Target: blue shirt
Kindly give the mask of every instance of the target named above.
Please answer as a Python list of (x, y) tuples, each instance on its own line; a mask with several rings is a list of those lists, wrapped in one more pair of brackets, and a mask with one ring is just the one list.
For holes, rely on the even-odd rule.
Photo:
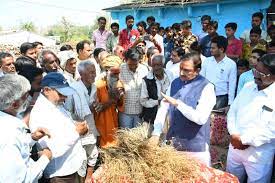
[(170, 60), (170, 56), (173, 48), (174, 48), (174, 43), (172, 39), (168, 39), (165, 37), (163, 41), (164, 45), (164, 54), (166, 62), (168, 62)]
[(249, 82), (254, 81), (254, 76), (252, 70), (248, 70), (250, 71), (247, 71), (240, 75), (240, 76), (237, 89), (237, 95), (239, 94), (241, 90), (244, 86), (245, 84)]

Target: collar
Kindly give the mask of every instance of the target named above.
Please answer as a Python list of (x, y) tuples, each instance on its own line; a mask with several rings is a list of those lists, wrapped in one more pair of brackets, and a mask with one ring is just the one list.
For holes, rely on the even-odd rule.
[[(198, 74), (196, 77), (191, 80), (185, 81), (183, 81), (180, 79), (184, 85), (188, 84), (196, 80), (200, 77), (202, 77)], [(180, 78), (180, 77), (179, 76), (179, 78)]]
[(275, 83), (272, 84), (263, 90), (262, 90), (266, 95), (272, 97), (270, 96), (274, 95), (275, 91)]
[(64, 74), (68, 75), (73, 78), (75, 78), (75, 73), (74, 75), (65, 70), (64, 69), (63, 74)]

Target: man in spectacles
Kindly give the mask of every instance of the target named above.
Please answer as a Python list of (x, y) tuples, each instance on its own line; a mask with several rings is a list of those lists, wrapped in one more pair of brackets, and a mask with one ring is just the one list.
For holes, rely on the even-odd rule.
[(256, 66), (259, 61), (259, 60), (266, 52), (260, 49), (254, 49), (248, 61), (249, 61), (249, 65), (251, 69), (248, 71), (247, 71), (240, 75), (238, 83), (237, 91), (237, 95), (239, 94), (241, 90), (244, 86), (245, 84), (249, 82), (254, 81), (254, 76), (252, 70)]
[(240, 182), (243, 182), (246, 173), (248, 177), (248, 182), (270, 182), (274, 153), (275, 131), (275, 72), (275, 54), (267, 54), (262, 57), (253, 70), (255, 82), (251, 82), (246, 84), (230, 107), (227, 118), (228, 130), (231, 136), (231, 142), (229, 149), (227, 160), (227, 171), (233, 174), (239, 178)]

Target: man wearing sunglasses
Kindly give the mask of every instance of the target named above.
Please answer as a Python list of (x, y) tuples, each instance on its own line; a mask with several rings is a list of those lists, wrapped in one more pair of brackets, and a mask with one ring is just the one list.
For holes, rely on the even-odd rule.
[(228, 130), (231, 136), (231, 142), (229, 149), (227, 160), (227, 171), (237, 176), (242, 183), (246, 172), (248, 178), (248, 182), (262, 182), (260, 183), (270, 182), (274, 152), (275, 132), (275, 54), (267, 54), (262, 57), (256, 66), (252, 71), (254, 76), (255, 82), (251, 82), (246, 84), (234, 101), (231, 106), (227, 116)]

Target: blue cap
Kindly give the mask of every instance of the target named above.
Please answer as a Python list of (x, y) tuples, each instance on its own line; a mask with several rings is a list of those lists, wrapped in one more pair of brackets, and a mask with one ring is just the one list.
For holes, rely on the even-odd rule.
[(61, 73), (55, 72), (50, 72), (42, 79), (41, 83), (41, 87), (48, 87), (52, 88), (56, 90), (61, 94), (65, 96), (69, 96), (73, 94), (74, 93), (74, 89), (70, 87), (67, 81)]

